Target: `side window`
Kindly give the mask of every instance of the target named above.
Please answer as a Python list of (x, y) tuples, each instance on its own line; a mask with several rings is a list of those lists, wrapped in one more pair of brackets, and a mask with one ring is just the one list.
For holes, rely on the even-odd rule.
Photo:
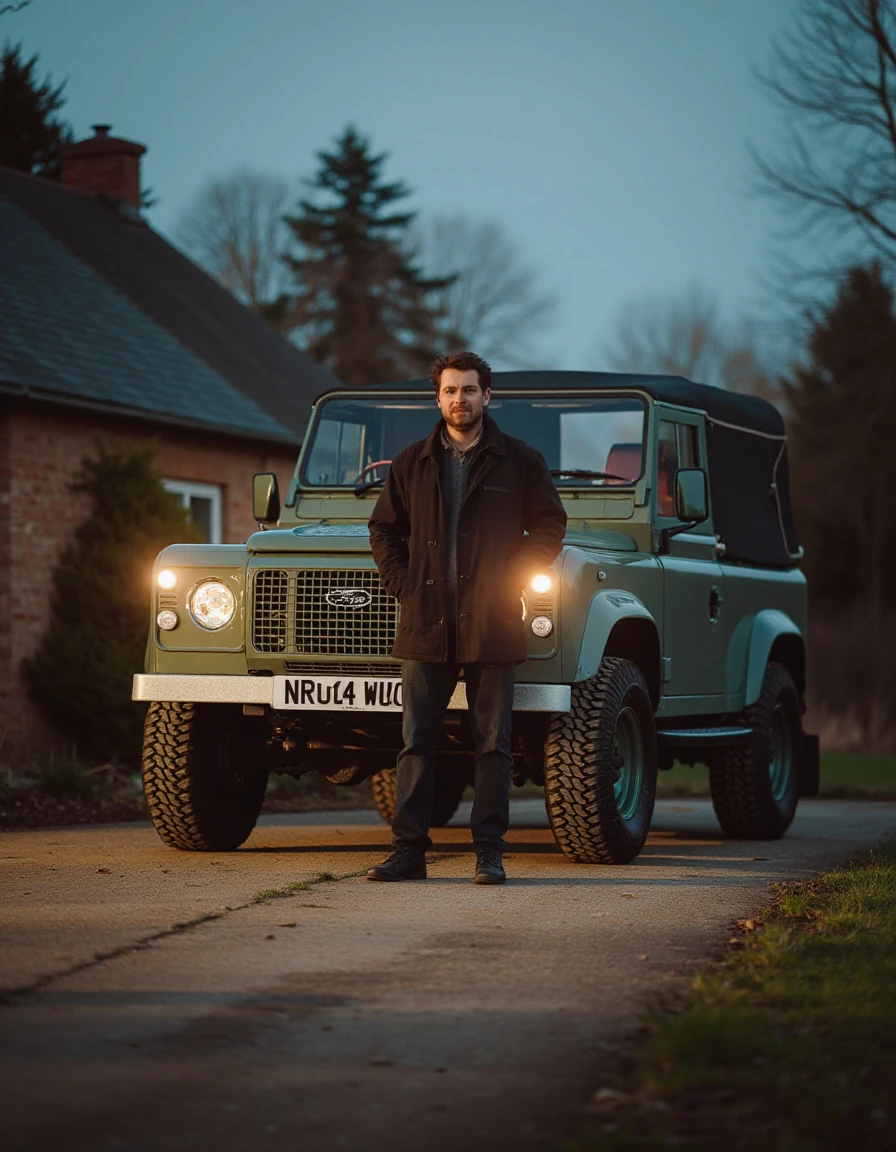
[(222, 507), (221, 490), (219, 486), (185, 481), (164, 479), (162, 484), (166, 490), (178, 496), (190, 519), (199, 529), (206, 543), (220, 543), (222, 539)]
[(657, 485), (657, 508), (659, 516), (675, 518), (675, 506), (674, 497), (676, 472), (679, 468), (698, 467), (697, 429), (693, 425), (664, 420), (659, 422), (658, 437)]
[(677, 429), (678, 425), (669, 421), (660, 421), (659, 426), (657, 473), (657, 505), (658, 515), (664, 517), (674, 517), (674, 479), (679, 466)]
[(676, 424), (678, 439), (679, 468), (686, 468), (699, 467), (697, 443), (697, 428), (689, 424)]

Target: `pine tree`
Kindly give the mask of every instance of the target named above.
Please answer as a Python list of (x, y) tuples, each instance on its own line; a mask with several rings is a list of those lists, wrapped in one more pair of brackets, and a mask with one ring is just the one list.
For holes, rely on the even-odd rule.
[(142, 671), (149, 618), (151, 572), (155, 555), (168, 543), (200, 539), (176, 497), (166, 491), (154, 466), (152, 448), (117, 454), (98, 446), (96, 458), (84, 458), (70, 488), (91, 498), (92, 511), (76, 530), (74, 540), (65, 550), (53, 575), (54, 590), (49, 627), (35, 655), (23, 665), (30, 689), (56, 730), (75, 743), (79, 756), (139, 762), (144, 706), (130, 701), (132, 674)]
[(7, 42), (0, 57), (0, 164), (35, 175), (58, 180), (61, 176), (60, 148), (73, 139), (70, 127), (57, 118), (57, 114), (65, 102), (63, 96), (64, 82), (54, 89), (49, 76), (41, 82), (36, 73), (38, 55), (26, 61), (22, 55), (22, 44), (13, 46)]
[(798, 524), (806, 545), (810, 589), (816, 599), (841, 606), (861, 596), (872, 631), (879, 627), (887, 605), (886, 596), (896, 555), (896, 319), (893, 295), (878, 264), (851, 269), (831, 307), (819, 316), (810, 335), (807, 364), (796, 369), (791, 380), (784, 380), (794, 471), (794, 494)]
[(403, 183), (385, 183), (380, 176), (387, 154), (372, 155), (368, 142), (348, 126), (332, 151), (319, 153), (320, 168), (310, 187), (319, 194), (316, 199), (301, 199), (299, 213), (286, 219), (300, 251), (285, 257), (297, 284), (290, 302), (294, 329), (309, 354), (347, 384), (355, 386), (405, 378), (425, 371), (439, 347), (437, 327), (438, 309), (431, 297), (454, 278), (426, 279), (406, 251), (407, 231), (416, 214), (396, 207), (410, 193)]

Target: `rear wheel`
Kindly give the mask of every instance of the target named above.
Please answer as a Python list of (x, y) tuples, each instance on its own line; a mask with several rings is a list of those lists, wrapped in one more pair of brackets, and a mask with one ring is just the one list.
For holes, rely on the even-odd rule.
[(645, 679), (638, 666), (627, 659), (605, 657), (594, 679), (573, 685), (571, 712), (555, 714), (550, 721), (545, 750), (545, 791), (548, 814), (555, 839), (563, 852), (575, 862), (621, 864), (634, 860), (645, 843), (654, 807), (657, 775), (657, 753), (654, 714)]
[(256, 718), (243, 716), (241, 706), (168, 702), (151, 702), (145, 720), (142, 769), (145, 795), (153, 823), (164, 843), (179, 849), (198, 851), (229, 851), (237, 848), (252, 832), (263, 804), (268, 774), (264, 764), (264, 734)]
[(765, 840), (780, 838), (792, 822), (798, 804), (800, 758), (803, 740), (799, 696), (791, 675), (782, 665), (770, 662), (766, 670), (759, 699), (741, 714), (740, 721), (754, 731), (749, 743), (719, 750), (710, 768), (710, 786), (715, 813), (724, 832), (732, 838)]
[[(436, 769), (431, 823), (431, 827), (443, 827), (448, 824), (457, 810), (467, 783), (465, 775), (452, 766), (443, 769), (437, 764)], [(396, 768), (389, 768), (371, 777), (371, 792), (380, 816), (387, 824), (391, 824), (394, 818), (396, 798)]]

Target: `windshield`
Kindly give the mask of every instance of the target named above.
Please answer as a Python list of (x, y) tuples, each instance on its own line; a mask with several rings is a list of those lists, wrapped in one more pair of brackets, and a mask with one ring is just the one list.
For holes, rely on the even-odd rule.
[[(557, 396), (510, 397), (492, 396), (487, 410), (504, 432), (537, 447), (553, 472), (571, 472), (579, 475), (554, 475), (557, 488), (618, 486), (635, 481), (642, 473), (645, 403), (636, 397)], [(427, 436), (440, 416), (433, 398), (331, 398), (321, 403), (304, 457), (300, 481), (303, 487), (356, 487), (384, 479), (390, 462), (400, 449)]]

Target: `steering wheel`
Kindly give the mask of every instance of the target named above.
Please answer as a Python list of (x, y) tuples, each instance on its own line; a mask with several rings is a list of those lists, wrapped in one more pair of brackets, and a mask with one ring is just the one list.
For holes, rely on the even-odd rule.
[(357, 485), (362, 483), (366, 474), (375, 470), (381, 467), (385, 467), (391, 465), (391, 459), (379, 460), (381, 461), (372, 462), (365, 466), (358, 474), (353, 483)]

